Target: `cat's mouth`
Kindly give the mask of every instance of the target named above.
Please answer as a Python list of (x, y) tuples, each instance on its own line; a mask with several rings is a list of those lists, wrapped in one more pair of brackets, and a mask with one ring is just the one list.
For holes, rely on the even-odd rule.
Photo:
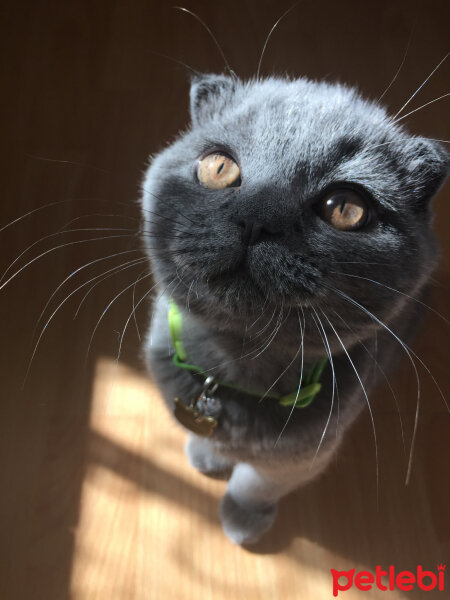
[(191, 252), (175, 255), (173, 262), (186, 285), (186, 290), (191, 289), (190, 302), (195, 295), (214, 301), (215, 305), (239, 310), (243, 305), (255, 307), (268, 302), (287, 306), (310, 305), (326, 296), (327, 289), (322, 285), (323, 277), (319, 258), (309, 253), (307, 257), (278, 243), (263, 242), (244, 248), (237, 245), (216, 246), (211, 253), (211, 246)]
[(204, 279), (205, 284), (210, 292), (221, 300), (226, 299), (227, 303), (247, 303), (251, 304), (270, 301), (276, 303), (282, 303), (288, 306), (309, 305), (317, 298), (323, 296), (324, 292), (318, 285), (318, 273), (313, 269), (306, 267), (302, 268), (287, 261), (281, 262), (269, 260), (262, 252), (258, 256), (251, 252), (246, 252), (239, 261), (232, 265), (215, 272)]

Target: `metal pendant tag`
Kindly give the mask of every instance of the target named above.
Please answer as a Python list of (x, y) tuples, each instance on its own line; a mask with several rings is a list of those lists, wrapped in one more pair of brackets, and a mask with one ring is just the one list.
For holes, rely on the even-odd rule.
[(199, 397), (192, 402), (189, 406), (183, 403), (179, 398), (175, 398), (174, 416), (182, 425), (200, 436), (208, 437), (211, 436), (218, 423), (218, 417), (220, 413), (220, 402), (211, 396), (216, 391), (218, 386), (215, 382), (213, 377), (209, 376), (204, 382), (202, 392)]
[(174, 416), (183, 426), (200, 436), (209, 437), (213, 432), (217, 424), (217, 419), (211, 416), (203, 415), (193, 406), (188, 406), (182, 403), (179, 398), (175, 398)]

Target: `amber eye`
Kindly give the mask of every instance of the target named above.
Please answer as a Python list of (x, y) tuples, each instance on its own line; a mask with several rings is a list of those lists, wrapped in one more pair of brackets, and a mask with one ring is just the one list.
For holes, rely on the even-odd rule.
[(236, 162), (226, 154), (216, 152), (208, 155), (196, 163), (196, 172), (199, 182), (207, 188), (216, 189), (222, 189), (227, 187), (240, 185), (240, 169)]
[(362, 197), (355, 191), (349, 189), (345, 190), (337, 190), (330, 193), (318, 204), (318, 212), (321, 218), (335, 228), (344, 231), (349, 231), (359, 229), (366, 225), (369, 220), (370, 213), (368, 205)]

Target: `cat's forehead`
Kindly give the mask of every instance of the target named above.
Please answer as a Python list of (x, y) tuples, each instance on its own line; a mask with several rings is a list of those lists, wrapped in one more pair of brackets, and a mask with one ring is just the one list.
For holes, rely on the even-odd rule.
[(256, 165), (264, 163), (267, 169), (276, 162), (282, 161), (286, 170), (295, 169), (302, 160), (313, 166), (315, 162), (322, 164), (327, 154), (335, 152), (337, 146), (366, 146), (380, 140), (393, 126), (382, 108), (359, 97), (355, 90), (344, 86), (304, 80), (289, 81), (277, 80), (266, 80), (238, 86), (217, 110), (213, 117), (198, 126), (200, 135), (206, 137), (211, 144), (216, 143), (230, 149), (241, 160)]
[(235, 120), (237, 127), (248, 129), (254, 135), (263, 134), (270, 132), (270, 136), (300, 143), (305, 140), (310, 143), (343, 135), (370, 135), (381, 127), (386, 127), (388, 119), (384, 110), (378, 106), (359, 97), (355, 90), (344, 86), (299, 80), (295, 82), (270, 82), (239, 88), (224, 109), (222, 116), (229, 128)]

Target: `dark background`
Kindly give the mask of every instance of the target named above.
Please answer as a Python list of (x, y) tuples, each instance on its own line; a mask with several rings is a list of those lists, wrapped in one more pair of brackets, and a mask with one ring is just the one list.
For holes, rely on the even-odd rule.
[[(176, 63), (177, 59), (200, 71), (223, 72), (224, 62), (207, 32), (192, 16), (173, 9), (170, 1), (95, 1), (63, 2), (47, 1), (1, 3), (1, 109), (0, 264), (2, 272), (28, 245), (63, 228), (72, 219), (91, 214), (70, 224), (69, 228), (137, 228), (139, 186), (148, 155), (155, 153), (188, 122), (188, 70)], [(118, 335), (131, 309), (130, 289), (111, 308), (99, 328), (87, 366), (84, 359), (94, 325), (109, 301), (140, 274), (142, 266), (109, 278), (89, 296), (77, 320), (71, 320), (80, 296), (68, 300), (45, 332), (24, 390), (22, 384), (32, 348), (31, 340), (36, 321), (49, 295), (70, 272), (91, 260), (140, 246), (135, 237), (74, 244), (47, 253), (0, 291), (0, 397), (0, 537), (5, 553), (0, 563), (0, 598), (42, 597), (28, 591), (35, 580), (48, 576), (56, 559), (52, 545), (41, 546), (40, 532), (30, 529), (34, 513), (58, 505), (54, 535), (70, 550), (71, 538), (66, 533), (76, 521), (78, 496), (83, 473), (77, 471), (88, 415), (93, 363), (98, 355), (116, 355)], [(273, 33), (263, 61), (262, 72), (339, 80), (357, 86), (368, 98), (377, 98), (390, 82), (401, 63), (411, 35), (410, 47), (402, 70), (383, 100), (394, 115), (448, 51), (449, 1), (300, 1)], [(204, 19), (217, 38), (230, 65), (242, 78), (254, 75), (267, 32), (292, 1), (230, 0), (224, 2), (187, 0), (182, 3)], [(435, 389), (428, 385), (430, 408), (425, 410), (417, 455), (446, 469), (449, 459), (447, 430)], [(447, 184), (436, 201), (436, 227), (444, 254), (436, 279), (434, 305), (448, 315), (450, 244), (448, 233), (450, 188)], [(411, 132), (445, 140), (450, 138), (447, 97), (404, 120)], [(448, 388), (448, 333), (436, 318), (433, 326), (438, 333), (424, 345), (429, 365), (444, 389)], [(449, 91), (449, 63), (445, 62), (407, 108), (405, 113)], [(50, 237), (35, 246), (17, 262), (16, 268), (56, 245), (101, 236), (100, 231), (82, 231)], [(437, 476), (428, 480), (444, 537), (448, 527), (445, 490)], [(122, 359), (140, 369), (138, 335), (130, 328)], [(54, 598), (66, 598), (70, 569), (70, 560), (53, 577)], [(45, 437), (51, 428), (64, 439), (65, 455), (53, 456)], [(66, 478), (56, 486), (49, 466), (45, 473), (36, 468), (47, 455), (55, 470), (63, 461)], [(65, 294), (102, 271), (94, 266), (67, 283)], [(20, 216), (48, 203), (61, 203), (39, 211), (2, 231), (3, 226)], [(64, 290), (60, 290), (48, 316), (64, 298)], [(145, 308), (138, 313), (140, 323), (148, 321)], [(41, 498), (42, 480), (47, 481), (45, 501)], [(99, 263), (106, 270), (121, 261)], [(409, 380), (412, 374), (405, 369), (402, 376)]]

